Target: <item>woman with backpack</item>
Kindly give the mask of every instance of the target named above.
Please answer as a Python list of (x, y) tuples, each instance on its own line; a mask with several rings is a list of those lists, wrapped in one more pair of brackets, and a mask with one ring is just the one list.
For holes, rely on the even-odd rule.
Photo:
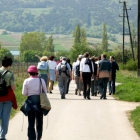
[(46, 87), (49, 80), (49, 66), (47, 60), (49, 59), (45, 56), (44, 56), (40, 58), (40, 62), (38, 63), (37, 68), (39, 73), (39, 77), (43, 79), (44, 79), (44, 80), (46, 84)]
[(7, 57), (4, 57), (2, 60), (2, 67), (0, 69), (0, 77), (1, 81), (0, 86), (0, 117), (1, 121), (0, 126), (0, 140), (6, 140), (5, 138), (8, 131), (8, 127), (9, 123), (10, 115), (12, 107), (15, 109), (17, 109), (17, 104), (14, 92), (15, 88), (14, 75), (10, 70), (10, 68), (13, 62), (11, 58)]

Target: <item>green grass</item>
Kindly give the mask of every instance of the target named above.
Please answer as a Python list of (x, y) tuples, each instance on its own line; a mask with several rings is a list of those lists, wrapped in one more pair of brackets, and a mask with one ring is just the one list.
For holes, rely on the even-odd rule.
[(138, 77), (137, 79), (136, 72), (123, 71), (119, 70), (121, 71), (117, 72), (117, 77), (116, 81), (120, 83), (122, 83), (122, 84), (116, 87), (116, 91), (115, 98), (119, 99), (120, 100), (132, 102), (139, 102), (140, 100), (140, 80)]
[(139, 136), (140, 136), (140, 106), (135, 109), (136, 110), (131, 111), (130, 120), (132, 123), (135, 129)]
[(21, 77), (19, 77), (15, 76), (16, 80), (16, 88), (15, 93), (18, 106), (18, 109), (16, 110), (12, 109), (11, 113), (11, 117), (12, 119), (15, 115), (20, 109), (20, 107), (21, 107), (23, 103), (26, 98), (26, 97), (22, 95), (22, 86), (24, 79)]

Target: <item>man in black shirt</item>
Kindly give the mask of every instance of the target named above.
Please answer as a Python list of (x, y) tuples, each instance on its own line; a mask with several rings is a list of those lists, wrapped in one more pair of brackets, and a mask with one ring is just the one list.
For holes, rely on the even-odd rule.
[(110, 56), (111, 69), (112, 73), (111, 81), (109, 81), (109, 95), (114, 94), (115, 94), (115, 86), (116, 74), (116, 70), (119, 70), (119, 66), (118, 65), (115, 61), (113, 56)]

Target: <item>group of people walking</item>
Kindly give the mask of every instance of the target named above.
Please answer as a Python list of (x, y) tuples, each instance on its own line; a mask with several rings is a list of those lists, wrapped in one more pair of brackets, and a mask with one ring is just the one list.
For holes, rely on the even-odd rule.
[[(107, 99), (106, 97), (107, 85), (109, 88), (109, 95), (115, 94), (115, 86), (116, 70), (119, 70), (118, 64), (115, 61), (113, 56), (111, 55), (109, 61), (104, 53), (99, 57), (94, 57), (96, 56), (91, 57), (89, 52), (84, 53), (83, 55), (79, 54), (76, 61), (71, 66), (70, 59), (65, 57), (60, 57), (60, 61), (54, 61), (55, 57), (51, 55), (49, 58), (45, 56), (41, 57), (37, 56), (40, 60), (37, 66), (33, 65), (29, 66), (27, 70), (29, 77), (23, 81), (22, 94), (27, 97), (31, 104), (32, 102), (32, 107), (28, 110), (27, 114), (28, 120), (28, 129), (27, 135), (29, 140), (41, 140), (43, 128), (43, 116), (48, 114), (41, 108), (40, 103), (40, 97), (39, 95), (41, 91), (40, 90), (47, 94), (48, 93), (53, 94), (53, 88), (55, 81), (58, 81), (58, 85), (61, 99), (66, 99), (66, 96), (69, 92), (69, 85), (71, 80), (75, 80), (75, 95), (81, 96), (83, 93), (83, 98), (90, 100), (90, 95), (95, 96), (100, 92), (100, 99)], [(5, 79), (2, 81), (0, 81), (0, 86), (4, 86), (1, 83), (5, 80), (7, 91), (5, 95), (0, 94), (0, 117), (1, 121), (0, 126), (0, 140), (6, 140), (6, 136), (8, 129), (9, 120), (10, 116), (11, 108), (17, 109), (17, 105), (16, 98), (14, 92), (15, 88), (14, 74), (10, 70), (12, 63), (12, 59), (8, 57), (4, 57), (2, 60), (2, 66), (0, 69), (0, 78)], [(36, 123), (36, 129), (34, 128)]]

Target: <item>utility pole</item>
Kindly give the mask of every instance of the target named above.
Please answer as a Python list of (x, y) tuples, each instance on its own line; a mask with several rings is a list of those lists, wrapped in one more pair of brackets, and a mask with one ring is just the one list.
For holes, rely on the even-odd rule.
[(130, 39), (132, 52), (132, 57), (135, 62), (134, 52), (133, 48), (133, 44), (131, 32), (129, 20), (128, 11), (126, 10), (131, 10), (131, 8), (129, 9), (127, 9), (126, 2), (123, 4), (125, 5), (126, 13), (127, 20), (129, 31)]
[(123, 16), (119, 16), (122, 17), (123, 17), (123, 40), (122, 53), (122, 62), (124, 65), (124, 50), (125, 36), (125, 3), (124, 5), (125, 2), (126, 1), (122, 2), (118, 2), (120, 3), (123, 3)]
[(140, 0), (138, 0), (138, 36), (137, 34), (138, 38), (137, 36), (138, 48), (137, 56), (138, 60), (138, 67), (137, 74), (139, 78), (140, 76)]
[(123, 41), (122, 54), (122, 62), (124, 65), (124, 47), (125, 39), (125, 35), (129, 35), (127, 34), (125, 34), (125, 17), (127, 17), (127, 21), (129, 30), (130, 39), (132, 52), (132, 57), (135, 62), (133, 47), (132, 38), (130, 26), (128, 12), (127, 10), (131, 10), (131, 8), (129, 9), (127, 9), (126, 2), (127, 1), (122, 1), (124, 2), (120, 2), (118, 3), (123, 3), (123, 16), (119, 16), (122, 17), (123, 17)]

